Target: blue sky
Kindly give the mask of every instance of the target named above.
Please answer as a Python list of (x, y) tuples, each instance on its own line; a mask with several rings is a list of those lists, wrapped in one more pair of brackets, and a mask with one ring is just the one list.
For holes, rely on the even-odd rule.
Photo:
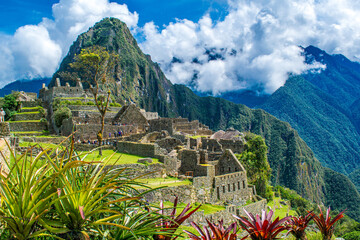
[[(226, 0), (130, 0), (126, 1), (110, 1), (122, 4), (125, 2), (131, 12), (135, 11), (139, 13), (139, 26), (143, 26), (146, 22), (154, 21), (156, 25), (161, 27), (165, 24), (166, 25), (170, 22), (174, 22), (176, 18), (183, 19), (188, 19), (193, 21), (197, 21), (206, 13), (210, 13), (213, 19), (223, 19), (226, 15), (228, 6)], [(41, 22), (44, 17), (52, 19), (52, 5), (59, 2), (59, 0), (12, 0), (8, 1), (0, 1), (0, 32), (8, 34), (13, 34), (19, 27), (30, 24), (37, 24)]]
[[(215, 95), (228, 91), (259, 88), (264, 94), (270, 94), (283, 85), (287, 80), (289, 73), (300, 74), (309, 70), (319, 70), (327, 68), (320, 63), (305, 64), (301, 46), (315, 45), (331, 54), (340, 53), (354, 61), (360, 60), (360, 2), (351, 0), (166, 0), (129, 0), (125, 1), (95, 0), (11, 0), (0, 2), (0, 87), (17, 79), (27, 79), (42, 77), (51, 77), (58, 67), (69, 48), (77, 36), (105, 17), (115, 17), (125, 22), (137, 39), (140, 47), (144, 52), (151, 55), (152, 59), (158, 63), (170, 81), (180, 84), (191, 84), (199, 92), (210, 92)], [(173, 58), (180, 60), (174, 63)]]

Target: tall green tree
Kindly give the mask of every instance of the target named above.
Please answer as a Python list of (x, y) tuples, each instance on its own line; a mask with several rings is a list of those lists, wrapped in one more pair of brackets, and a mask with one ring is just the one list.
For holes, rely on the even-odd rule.
[(17, 97), (18, 97), (17, 93), (11, 93), (13, 94), (6, 95), (4, 98), (3, 103), (1, 107), (3, 108), (6, 113), (5, 118), (5, 120), (10, 120), (10, 119), (16, 112), (18, 108), (19, 104), (18, 100), (17, 102)]
[[(76, 55), (74, 63), (70, 63), (70, 67), (75, 71), (75, 76), (80, 77), (82, 81), (88, 85), (90, 90), (94, 97), (95, 104), (97, 107), (100, 114), (100, 120), (101, 128), (98, 132), (97, 136), (100, 147), (103, 139), (104, 126), (105, 122), (105, 116), (109, 106), (111, 93), (109, 86), (109, 80), (113, 78), (114, 72), (114, 67), (116, 62), (119, 58), (117, 54), (110, 53), (103, 47), (97, 46), (93, 46), (81, 50), (80, 54)], [(102, 155), (101, 147), (98, 155)]]
[(268, 186), (268, 183), (270, 179), (271, 173), (271, 169), (267, 157), (267, 151), (268, 149), (265, 143), (265, 141), (261, 136), (250, 133), (247, 133), (245, 137), (246, 142), (245, 149), (243, 153), (237, 155), (238, 158), (244, 166), (247, 172), (248, 179), (250, 183), (255, 185), (258, 194), (263, 197), (271, 198), (270, 190)]

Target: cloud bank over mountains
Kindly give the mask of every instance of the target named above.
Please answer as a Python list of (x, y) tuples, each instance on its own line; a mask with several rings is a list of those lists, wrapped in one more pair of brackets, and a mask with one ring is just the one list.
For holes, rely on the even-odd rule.
[(52, 6), (53, 19), (44, 18), (38, 25), (28, 25), (18, 28), (13, 36), (5, 35), (0, 35), (0, 87), (12, 81), (23, 78), (46, 77), (50, 76), (55, 72), (64, 56), (67, 52), (70, 46), (79, 34), (86, 31), (97, 22), (106, 17), (113, 17), (118, 18), (125, 22), (129, 27), (136, 27), (138, 20), (138, 14), (130, 12), (125, 4), (109, 3), (109, 0), (60, 0), (60, 2)]
[(316, 45), (330, 53), (341, 53), (352, 60), (358, 60), (360, 56), (360, 4), (350, 0), (293, 0), (289, 1), (263, 0), (228, 0), (228, 14), (223, 20), (213, 21), (207, 13), (197, 22), (181, 19), (160, 28), (151, 22), (141, 28), (137, 26), (139, 14), (130, 12), (125, 4), (110, 3), (106, 0), (61, 0), (53, 6), (53, 20), (44, 18), (38, 25), (30, 25), (19, 28), (13, 36), (0, 36), (0, 85), (24, 77), (51, 76), (77, 35), (85, 31), (95, 23), (105, 17), (116, 17), (125, 22), (135, 32), (143, 34), (145, 40), (139, 44), (144, 52), (150, 54), (155, 62), (159, 63), (167, 76), (172, 82), (190, 85), (199, 91), (211, 92), (215, 95), (227, 91), (245, 89), (256, 89), (270, 94), (283, 85), (290, 73), (299, 74), (310, 69), (321, 69), (325, 67), (321, 63), (305, 64), (300, 46)]

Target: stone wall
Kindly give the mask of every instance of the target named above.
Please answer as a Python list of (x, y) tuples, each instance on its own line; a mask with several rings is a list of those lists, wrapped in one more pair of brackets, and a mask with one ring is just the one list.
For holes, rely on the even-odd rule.
[[(73, 111), (98, 111), (98, 108), (94, 105), (69, 105), (68, 108)], [(108, 111), (111, 112), (117, 112), (122, 108), (120, 107), (110, 107), (112, 106), (108, 107)]]
[(241, 140), (228, 140), (223, 139), (219, 140), (219, 142), (222, 146), (223, 149), (230, 149), (235, 153), (242, 153), (244, 151), (245, 143)]
[(211, 152), (223, 152), (223, 149), (221, 144), (215, 139), (201, 138), (201, 143), (202, 149), (207, 150)]
[(222, 201), (236, 202), (237, 203), (244, 204), (251, 196), (251, 189), (248, 188), (247, 181), (246, 172), (236, 172), (219, 176), (215, 176), (214, 183), (214, 199)]
[(159, 147), (155, 144), (149, 144), (130, 142), (124, 142), (122, 141), (117, 143), (116, 149), (120, 152), (136, 155), (147, 157), (156, 158), (156, 156), (161, 155), (163, 153)]
[(182, 145), (182, 142), (179, 140), (175, 138), (169, 137), (162, 139), (156, 141), (156, 144), (162, 148), (167, 150), (168, 152), (172, 151), (175, 147)]
[(245, 214), (246, 213), (242, 210), (244, 209), (248, 212), (254, 214), (261, 214), (261, 210), (266, 209), (266, 201), (265, 199), (245, 206), (235, 206), (233, 205), (227, 206), (225, 210), (217, 212), (213, 214), (204, 215), (203, 211), (198, 211), (193, 214), (187, 221), (185, 221), (184, 225), (190, 225), (190, 222), (194, 221), (195, 222), (199, 225), (207, 225), (206, 220), (207, 219), (211, 222), (217, 223), (220, 219), (224, 220), (224, 223), (226, 227), (230, 225), (232, 223), (236, 221), (237, 220), (233, 217), (233, 213), (235, 215), (239, 215), (244, 216)]
[(13, 116), (13, 120), (16, 121), (22, 121), (35, 120), (39, 120), (45, 116), (39, 112), (35, 112), (37, 113), (18, 113)]
[(171, 136), (173, 133), (173, 120), (170, 118), (161, 118), (159, 119), (149, 120), (149, 132), (156, 132), (154, 131), (161, 132), (162, 130), (166, 130)]
[(158, 178), (162, 177), (164, 171), (164, 164), (158, 163), (156, 164), (152, 164), (148, 165), (142, 164), (131, 164), (113, 165), (109, 165), (104, 168), (106, 169), (110, 168), (115, 169), (122, 169), (126, 168), (125, 172), (130, 178), (134, 178), (142, 176), (144, 176), (144, 178)]
[(8, 122), (0, 122), (0, 136), (2, 137), (6, 136), (10, 136), (10, 126)]
[(181, 162), (181, 166), (178, 171), (182, 174), (186, 174), (187, 172), (192, 171), (193, 173), (193, 177), (206, 176), (208, 176), (208, 173), (213, 174), (210, 172), (215, 171), (215, 167), (209, 164), (200, 164), (200, 154), (195, 150), (188, 150), (184, 149), (180, 151), (179, 152), (178, 157)]
[(13, 132), (19, 132), (36, 131), (40, 131), (47, 130), (47, 123), (45, 122), (9, 122), (10, 126), (10, 130)]
[(226, 149), (219, 159), (218, 162), (216, 169), (216, 175), (221, 175), (236, 172), (241, 171), (245, 172), (245, 169), (230, 149)]
[[(76, 124), (74, 123), (72, 118), (69, 119), (65, 120), (64, 120), (62, 125), (61, 132), (63, 136), (67, 136), (71, 134), (72, 134), (73, 131), (76, 131), (75, 137), (76, 139), (80, 139), (81, 141), (96, 140), (98, 131), (102, 128), (100, 124)], [(117, 134), (120, 129), (124, 135), (127, 135), (131, 133), (137, 133), (137, 129), (136, 126), (128, 125), (113, 125), (105, 124), (104, 129), (103, 138), (105, 139), (109, 138), (109, 133), (111, 133), (111, 139), (112, 137), (113, 139), (115, 131)]]

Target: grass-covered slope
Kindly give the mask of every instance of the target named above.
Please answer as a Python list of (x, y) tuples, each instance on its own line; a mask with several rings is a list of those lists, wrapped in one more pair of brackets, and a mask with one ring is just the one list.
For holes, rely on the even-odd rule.
[(269, 112), (280, 119), (288, 122), (298, 131), (300, 135), (315, 153), (317, 158), (328, 167), (343, 173), (350, 173), (355, 168), (360, 167), (360, 138), (359, 134), (349, 118), (346, 110), (342, 108), (336, 99), (327, 93), (321, 90), (300, 76), (289, 78), (284, 87), (277, 90), (264, 104), (259, 107)]

